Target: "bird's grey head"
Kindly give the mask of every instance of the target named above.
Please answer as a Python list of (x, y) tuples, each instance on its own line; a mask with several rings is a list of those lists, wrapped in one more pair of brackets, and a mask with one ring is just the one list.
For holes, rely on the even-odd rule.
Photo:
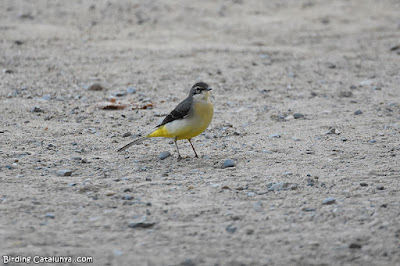
[(213, 90), (204, 82), (199, 82), (195, 84), (194, 84), (191, 89), (190, 91), (190, 95), (195, 96), (193, 95), (202, 94), (203, 92), (207, 92)]

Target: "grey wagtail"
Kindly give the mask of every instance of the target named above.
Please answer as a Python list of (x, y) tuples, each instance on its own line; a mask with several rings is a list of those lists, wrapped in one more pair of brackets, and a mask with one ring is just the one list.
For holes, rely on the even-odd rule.
[(133, 144), (138, 143), (147, 138), (158, 137), (173, 138), (175, 143), (178, 154), (178, 159), (182, 159), (181, 158), (176, 140), (187, 139), (191, 145), (196, 157), (199, 158), (191, 141), (192, 138), (202, 133), (209, 125), (213, 117), (213, 105), (209, 98), (211, 89), (205, 82), (198, 82), (192, 86), (192, 87), (187, 98), (177, 105), (175, 109), (158, 125), (156, 130), (151, 133), (128, 144), (119, 149), (118, 152), (122, 151), (132, 146)]

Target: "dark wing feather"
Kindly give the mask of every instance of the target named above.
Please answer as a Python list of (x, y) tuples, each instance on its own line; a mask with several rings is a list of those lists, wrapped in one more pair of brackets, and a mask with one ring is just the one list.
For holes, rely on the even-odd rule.
[(167, 116), (165, 118), (157, 127), (160, 127), (175, 120), (179, 119), (183, 119), (189, 112), (192, 105), (193, 99), (194, 98), (189, 96), (184, 100)]

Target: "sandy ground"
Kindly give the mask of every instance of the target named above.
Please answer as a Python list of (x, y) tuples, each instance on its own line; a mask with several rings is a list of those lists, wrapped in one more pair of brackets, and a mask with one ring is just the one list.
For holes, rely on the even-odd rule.
[[(212, 1), (27, 1), (1, 0), (0, 5), (0, 143), (0, 256), (92, 256), (95, 265), (400, 265), (400, 68), (400, 4), (398, 0), (375, 1), (293, 1), (258, 1), (254, 0)], [(181, 140), (180, 147), (184, 159), (178, 162), (174, 144), (169, 139), (151, 139), (122, 153), (115, 150), (144, 133), (150, 132), (187, 94), (189, 88), (197, 81), (205, 81), (213, 87), (214, 119), (207, 131), (193, 140), (201, 159), (194, 158), (189, 144)], [(98, 107), (112, 98), (119, 102), (136, 104), (120, 110), (103, 110)], [(221, 168), (224, 159), (234, 159), (235, 167)], [(95, 83), (101, 84), (104, 90), (92, 91), (87, 88)], [(161, 161), (158, 156), (164, 150), (173, 155)], [(131, 110), (152, 104), (152, 108)]]

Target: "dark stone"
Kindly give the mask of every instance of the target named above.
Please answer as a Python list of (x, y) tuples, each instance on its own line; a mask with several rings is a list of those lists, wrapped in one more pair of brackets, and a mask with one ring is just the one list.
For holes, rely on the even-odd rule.
[(362, 248), (361, 244), (355, 243), (351, 243), (349, 246), (350, 249), (361, 249)]
[(32, 112), (39, 113), (40, 112), (44, 112), (43, 109), (42, 110), (40, 106), (35, 106), (29, 111)]
[(71, 170), (59, 170), (58, 172), (57, 170), (57, 175), (60, 176), (71, 176), (73, 171)]
[(339, 94), (340, 97), (346, 97), (347, 98), (352, 96), (354, 94), (350, 91), (341, 91)]
[(184, 260), (181, 264), (180, 262), (180, 266), (196, 266), (196, 264), (192, 261), (194, 260), (188, 259)]
[(131, 200), (134, 198), (130, 195), (126, 195), (121, 198), (124, 200)]
[(171, 156), (171, 153), (167, 151), (163, 151), (165, 152), (161, 152), (158, 157), (159, 157), (160, 160), (163, 160)]
[(122, 137), (125, 137), (123, 138), (128, 137), (132, 135), (131, 132), (127, 132), (125, 133), (124, 133)]
[(236, 162), (230, 159), (225, 159), (223, 163), (223, 168), (233, 167), (237, 164), (234, 163)]
[(45, 216), (47, 218), (54, 219), (55, 217), (56, 216), (52, 213), (46, 213)]
[(91, 85), (88, 89), (88, 90), (93, 91), (100, 91), (104, 89), (99, 83), (95, 83)]
[(128, 227), (133, 228), (144, 229), (153, 227), (155, 224), (155, 222), (149, 222), (144, 219), (145, 220), (138, 221), (134, 221), (129, 223), (128, 226)]
[(296, 113), (292, 115), (295, 117), (293, 118), (298, 119), (306, 117), (301, 113)]
[(234, 227), (231, 223), (231, 225), (229, 225), (224, 229), (228, 232), (231, 233), (235, 233), (237, 229), (238, 228)]

